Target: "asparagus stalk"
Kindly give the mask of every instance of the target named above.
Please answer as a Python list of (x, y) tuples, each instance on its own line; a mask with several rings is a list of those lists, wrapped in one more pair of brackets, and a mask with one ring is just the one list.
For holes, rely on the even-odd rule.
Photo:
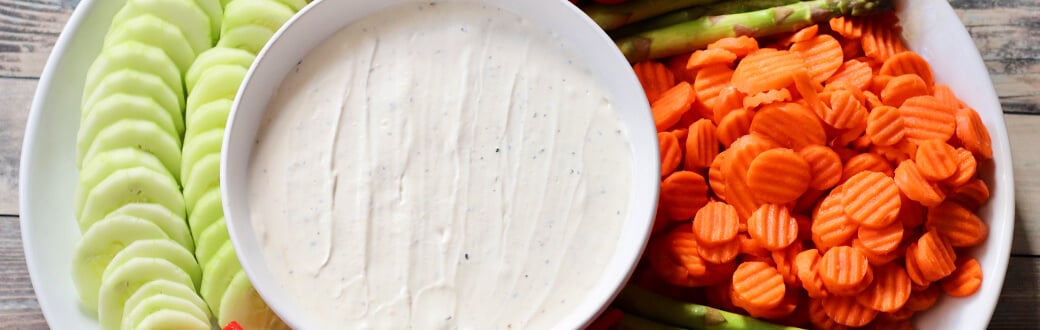
[(698, 19), (681, 23), (615, 40), (622, 52), (630, 62), (634, 62), (665, 57), (693, 51), (704, 47), (708, 44), (721, 38), (745, 35), (755, 37), (760, 37), (795, 31), (807, 26), (825, 21), (831, 18), (844, 15), (859, 16), (874, 14), (891, 8), (891, 0), (814, 0), (798, 2), (788, 5), (743, 13), (702, 17)]
[(654, 16), (674, 10), (699, 5), (703, 5), (720, 1), (721, 0), (640, 0), (638, 1), (628, 1), (624, 3), (612, 5), (598, 4), (594, 4), (583, 7), (582, 10), (600, 26), (605, 30), (611, 30), (633, 22), (637, 22)]
[(686, 330), (686, 328), (677, 327), (670, 325), (661, 323), (643, 318), (630, 313), (625, 313), (623, 317), (616, 327), (619, 330)]
[(758, 10), (791, 4), (800, 0), (733, 0), (699, 6), (694, 6), (674, 11), (648, 19), (623, 26), (609, 33), (615, 37), (623, 37), (632, 35), (637, 33), (665, 27), (688, 21), (694, 20), (704, 16), (715, 16), (719, 15), (740, 13)]
[(626, 311), (625, 318), (630, 317), (629, 313), (639, 315), (649, 319), (686, 328), (709, 330), (794, 330), (799, 328), (777, 325), (746, 316), (728, 312), (701, 305), (686, 303), (656, 294), (633, 285), (629, 285), (620, 292), (614, 303), (620, 309)]

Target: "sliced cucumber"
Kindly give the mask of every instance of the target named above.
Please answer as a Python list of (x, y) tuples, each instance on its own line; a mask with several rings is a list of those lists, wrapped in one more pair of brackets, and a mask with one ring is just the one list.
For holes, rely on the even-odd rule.
[(216, 100), (223, 99), (233, 100), (246, 73), (247, 69), (237, 65), (217, 65), (202, 73), (197, 83), (191, 91), (187, 100), (186, 114), (186, 118), (192, 117), (195, 111), (201, 106)]
[(90, 160), (96, 155), (111, 150), (130, 147), (139, 149), (154, 155), (160, 160), (174, 178), (180, 178), (181, 147), (179, 139), (166, 133), (155, 123), (148, 121), (133, 119), (125, 119), (112, 124), (99, 132), (91, 145), (79, 160), (79, 165)]
[(277, 0), (280, 2), (290, 7), (293, 11), (297, 12), (299, 11), (308, 4), (308, 1), (304, 0)]
[(183, 312), (192, 316), (200, 321), (208, 322), (210, 318), (207, 312), (201, 309), (184, 299), (168, 295), (160, 294), (146, 298), (135, 305), (126, 304), (124, 308), (124, 313), (122, 327), (125, 330), (134, 330), (145, 317), (162, 310), (170, 310)]
[(149, 98), (162, 107), (172, 120), (179, 136), (185, 130), (182, 108), (184, 104), (184, 99), (172, 90), (158, 77), (152, 74), (130, 69), (127, 69), (111, 73), (102, 78), (91, 94), (84, 94), (81, 119), (88, 117), (99, 101), (115, 94), (122, 94), (137, 95)]
[[(191, 117), (186, 119), (188, 129), (185, 131), (185, 148), (187, 148), (189, 140), (203, 133), (217, 129), (224, 130), (233, 101), (228, 99), (220, 99), (204, 104), (196, 109)], [(219, 147), (222, 141), (222, 139), (215, 144)]]
[(187, 211), (189, 214), (193, 211), (196, 204), (203, 194), (214, 188), (219, 187), (220, 182), (219, 178), (221, 153), (211, 153), (201, 159), (192, 167), (191, 176), (184, 178), (185, 182), (183, 194)]
[(213, 258), (203, 265), (203, 280), (200, 289), (200, 294), (210, 307), (213, 315), (220, 315), (219, 306), (223, 296), (226, 292), (229, 284), (235, 274), (241, 270), (241, 266), (238, 260), (231, 242), (226, 240)]
[(134, 294), (137, 289), (148, 282), (161, 279), (172, 281), (191, 287), (192, 283), (190, 276), (170, 261), (158, 258), (133, 258), (114, 270), (106, 277), (102, 279), (99, 295), (99, 303), (98, 308), (100, 325), (104, 329), (120, 329), (122, 324), (122, 317), (124, 313), (124, 305), (127, 299)]
[(157, 172), (169, 174), (167, 170), (161, 162), (153, 155), (135, 148), (123, 148), (106, 151), (98, 154), (85, 164), (80, 171), (79, 178), (74, 197), (74, 214), (80, 214), (87, 196), (99, 182), (107, 178), (114, 172), (118, 170), (142, 166)]
[(234, 320), (245, 329), (290, 329), (287, 325), (273, 312), (253, 287), (244, 271), (239, 271), (234, 276), (220, 302), (220, 313), (218, 317), (218, 324), (227, 324)]
[(217, 129), (209, 130), (203, 133), (198, 134), (184, 140), (184, 144), (181, 167), (181, 175), (182, 181), (188, 181), (192, 176), (192, 171), (194, 166), (204, 157), (214, 154), (220, 154), (224, 132), (222, 127)]
[(158, 226), (173, 240), (189, 251), (194, 251), (195, 247), (191, 233), (187, 227), (184, 218), (174, 213), (162, 205), (151, 203), (132, 203), (124, 205), (105, 216), (110, 217), (120, 215), (125, 215), (144, 219), (152, 222)]
[(244, 0), (242, 1), (234, 1), (228, 4), (226, 10), (227, 14), (225, 16), (221, 26), (221, 32), (223, 36), (230, 31), (238, 27), (248, 25), (256, 25), (265, 27), (269, 30), (276, 31), (296, 13), (289, 6), (280, 2), (272, 0)]
[(85, 200), (83, 209), (78, 218), (81, 230), (85, 230), (104, 217), (122, 206), (132, 203), (155, 203), (161, 205), (180, 217), (184, 216), (184, 210), (183, 197), (175, 182), (168, 176), (143, 167), (136, 167), (115, 171), (105, 179), (98, 183), (93, 190), (89, 192)]
[(149, 239), (137, 240), (132, 242), (116, 254), (111, 260), (101, 277), (106, 278), (116, 269), (130, 260), (136, 258), (160, 258), (171, 262), (176, 265), (191, 277), (196, 289), (201, 283), (201, 268), (191, 252), (172, 240), (165, 238), (160, 239)]
[[(223, 218), (222, 198), (219, 189), (212, 189), (201, 197), (196, 204), (188, 219), (190, 228), (193, 236), (197, 244), (202, 237), (204, 231), (212, 224)], [(205, 264), (200, 262), (200, 266)]]
[[(109, 95), (105, 93), (95, 94), (94, 91), (100, 87), (101, 81), (111, 74), (120, 71), (130, 70), (160, 78), (171, 91), (176, 95), (179, 105), (183, 106), (184, 92), (181, 73), (175, 62), (170, 58), (162, 48), (136, 41), (130, 40), (105, 48), (92, 64), (88, 70), (84, 87), (84, 96), (94, 98), (94, 101)], [(122, 88), (131, 93), (147, 86), (131, 85)], [(160, 91), (142, 90), (138, 92), (150, 95), (158, 93)], [(88, 107), (92, 103), (88, 98), (83, 105)]]
[(131, 19), (146, 14), (154, 15), (177, 26), (182, 32), (191, 45), (195, 53), (199, 54), (213, 46), (215, 39), (214, 30), (207, 14), (197, 5), (190, 0), (130, 0), (115, 16), (109, 31), (122, 29), (124, 24)]
[(247, 24), (232, 28), (223, 33), (223, 37), (218, 42), (218, 47), (224, 47), (240, 49), (256, 55), (266, 44), (272, 37), (276, 30), (272, 30), (264, 26), (252, 24)]
[(85, 114), (78, 132), (77, 143), (77, 150), (87, 150), (100, 130), (122, 119), (136, 119), (150, 121), (157, 124), (163, 131), (172, 136), (180, 136), (180, 132), (178, 132), (173, 120), (168, 112), (151, 98), (134, 95), (118, 93), (110, 95), (94, 104)]
[(98, 222), (84, 233), (81, 239), (74, 247), (74, 255), (71, 266), (73, 283), (85, 307), (95, 311), (98, 307), (98, 299), (99, 289), (102, 283), (102, 275), (114, 256), (128, 245), (137, 240), (166, 238), (166, 234), (156, 225), (146, 220), (127, 216), (115, 216)]
[(189, 302), (197, 308), (203, 310), (206, 320), (210, 319), (209, 309), (207, 305), (198, 294), (196, 290), (188, 286), (181, 283), (162, 279), (157, 280), (150, 281), (138, 288), (126, 301), (124, 305), (124, 315), (136, 307), (144, 300), (156, 295), (167, 295), (177, 297), (185, 300)]
[(219, 249), (223, 247), (225, 243), (230, 241), (229, 234), (226, 225), (225, 219), (222, 217), (204, 229), (197, 242), (197, 248), (195, 251), (195, 255), (200, 265), (206, 265), (217, 253)]
[(186, 90), (191, 91), (194, 87), (201, 75), (212, 67), (218, 65), (227, 64), (238, 65), (244, 68), (249, 68), (252, 64), (255, 58), (254, 54), (248, 52), (240, 49), (224, 47), (215, 47), (198, 55), (191, 67), (185, 75), (185, 82)]
[(220, 29), (224, 15), (224, 9), (219, 0), (194, 0), (194, 4), (205, 12), (209, 18), (210, 24), (210, 33), (213, 40), (219, 40), (220, 36)]
[(171, 309), (164, 309), (148, 315), (137, 324), (133, 326), (133, 329), (142, 330), (211, 330), (211, 324), (207, 321), (202, 321), (185, 312)]
[(195, 51), (182, 31), (175, 25), (151, 14), (144, 14), (129, 19), (118, 28), (110, 31), (105, 37), (103, 49), (105, 49), (126, 41), (134, 41), (157, 46), (163, 49), (167, 55), (177, 66), (182, 74), (187, 71), (196, 56)]

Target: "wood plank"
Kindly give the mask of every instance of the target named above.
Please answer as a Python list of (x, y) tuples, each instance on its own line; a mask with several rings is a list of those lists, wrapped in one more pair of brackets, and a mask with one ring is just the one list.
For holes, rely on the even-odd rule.
[(22, 141), (28, 114), (37, 83), (36, 79), (22, 79), (0, 78), (0, 109), (0, 141), (4, 141), (0, 145), (0, 214), (8, 214), (13, 215), (18, 214), (18, 181), (19, 165)]
[(1040, 323), (1040, 258), (1032, 257), (1011, 257), (1008, 270), (1000, 297), (990, 323), (989, 329), (1035, 329)]
[(0, 271), (0, 312), (3, 316), (0, 320), (0, 329), (43, 329), (47, 327), (32, 289), (22, 249), (18, 217), (0, 216)]
[(1040, 153), (1036, 153), (1036, 142), (1040, 140), (1040, 116), (1006, 114), (1005, 118), (1010, 138), (1015, 176), (1016, 214), (1015, 232), (1012, 253), (1023, 255), (1040, 255), (1040, 174)]
[(72, 12), (75, 4), (70, 1), (48, 0), (0, 0), (0, 77), (26, 77), (35, 78), (39, 77), (41, 71), (61, 31)]

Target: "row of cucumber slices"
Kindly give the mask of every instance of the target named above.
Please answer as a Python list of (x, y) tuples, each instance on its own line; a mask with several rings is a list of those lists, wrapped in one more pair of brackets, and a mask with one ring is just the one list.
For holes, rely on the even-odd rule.
[(101, 51), (88, 71), (84, 88), (77, 144), (77, 165), (80, 171), (74, 205), (82, 237), (76, 246), (71, 275), (83, 305), (96, 313), (103, 329), (207, 329), (234, 321), (248, 329), (286, 328), (253, 289), (239, 264), (225, 226), (219, 188), (220, 151), (224, 127), (235, 93), (257, 53), (280, 26), (305, 5), (307, 0), (129, 0), (115, 15)]

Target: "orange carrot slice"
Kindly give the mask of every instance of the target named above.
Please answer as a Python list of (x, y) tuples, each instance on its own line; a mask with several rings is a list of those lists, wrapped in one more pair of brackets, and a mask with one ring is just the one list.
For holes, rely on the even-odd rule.
[(873, 71), (867, 63), (856, 59), (845, 61), (842, 65), (833, 75), (826, 80), (826, 84), (846, 83), (850, 86), (853, 86), (861, 90), (867, 89), (871, 81), (873, 75)]
[(697, 251), (698, 245), (694, 237), (690, 233), (682, 231), (688, 226), (682, 226), (668, 234), (665, 238), (670, 249), (671, 254), (681, 265), (685, 267), (687, 276), (699, 276), (707, 273), (707, 265), (699, 256)]
[(811, 25), (801, 29), (794, 33), (790, 37), (790, 42), (795, 43), (806, 41), (811, 39), (817, 36), (819, 29), (819, 25)]
[(868, 274), (871, 270), (867, 259), (859, 250), (848, 246), (838, 246), (828, 250), (820, 260), (819, 269), (820, 276), (829, 292), (839, 293), (855, 294), (856, 289), (865, 288), (864, 283), (868, 278)]
[(936, 281), (945, 277), (954, 271), (956, 255), (951, 244), (944, 238), (934, 231), (929, 231), (920, 237), (917, 242), (917, 248), (914, 252), (917, 265), (920, 272), (924, 280), (931, 281)]
[(715, 125), (708, 119), (700, 119), (689, 126), (689, 135), (686, 140), (686, 146), (685, 167), (689, 170), (695, 170), (710, 167), (713, 160), (719, 153), (719, 143), (715, 133), (717, 129)]
[(901, 222), (895, 221), (885, 227), (877, 228), (873, 228), (862, 226), (859, 227), (857, 236), (863, 248), (868, 252), (880, 255), (894, 251), (899, 245), (903, 238), (904, 228)]
[(953, 175), (957, 169), (957, 160), (956, 151), (953, 147), (942, 141), (933, 139), (919, 142), (915, 160), (922, 176), (931, 181), (941, 181)]
[(848, 39), (858, 39), (862, 37), (863, 31), (863, 19), (859, 18), (842, 16), (838, 16), (829, 20), (829, 26), (831, 30)]
[(707, 49), (694, 51), (689, 58), (686, 67), (689, 70), (698, 70), (707, 66), (719, 64), (729, 66), (737, 59), (737, 55), (728, 50), (715, 48), (716, 49)]
[(863, 154), (858, 154), (847, 160), (843, 169), (843, 173), (841, 182), (845, 182), (854, 175), (867, 171), (878, 172), (889, 176), (893, 175), (893, 170), (890, 164), (883, 158), (873, 153), (861, 153)]
[(894, 107), (898, 107), (907, 99), (914, 96), (929, 95), (929, 90), (924, 80), (919, 76), (915, 74), (903, 74), (890, 79), (880, 93), (880, 98), (884, 104)]
[(798, 253), (795, 258), (795, 266), (800, 284), (811, 298), (821, 298), (826, 297), (830, 294), (826, 290), (818, 272), (819, 264), (821, 257), (817, 249), (809, 249)]
[(821, 123), (808, 108), (796, 103), (783, 103), (766, 106), (756, 113), (749, 128), (750, 132), (772, 140), (783, 146), (797, 150), (808, 145), (823, 145), (826, 140), (826, 134)]
[(708, 45), (706, 49), (721, 49), (726, 50), (740, 57), (743, 57), (759, 49), (759, 47), (757, 39), (746, 36), (739, 36), (737, 37), (729, 37), (720, 39)]
[(814, 82), (819, 83), (823, 83), (835, 73), (843, 63), (843, 57), (842, 48), (839, 42), (834, 38), (828, 35), (817, 35), (809, 39), (802, 41), (797, 41), (791, 46), (790, 50), (802, 56), (808, 68), (808, 72)]
[(822, 307), (827, 315), (838, 324), (854, 327), (861, 327), (866, 325), (872, 321), (878, 312), (857, 302), (857, 298), (848, 296), (831, 296), (822, 299)]
[(918, 246), (916, 242), (907, 246), (905, 258), (905, 262), (906, 270), (913, 286), (921, 287), (930, 285), (932, 281), (925, 279), (920, 270), (922, 266), (917, 260), (918, 250)]
[(890, 58), (899, 53), (906, 52), (906, 48), (903, 44), (897, 32), (881, 23), (876, 21), (869, 21), (865, 29), (861, 38), (863, 51), (868, 56), (879, 61), (883, 61)]
[(719, 198), (726, 201), (725, 188), (725, 181), (723, 169), (727, 158), (727, 151), (722, 151), (713, 159), (708, 174), (708, 182), (713, 193)]
[(955, 297), (966, 297), (972, 295), (979, 290), (981, 286), (983, 275), (981, 267), (977, 260), (973, 258), (967, 258), (958, 262), (956, 270), (941, 282), (941, 287), (946, 294)]
[(929, 209), (925, 225), (928, 230), (933, 230), (949, 242), (953, 247), (962, 248), (975, 246), (982, 243), (986, 238), (988, 234), (988, 227), (976, 214), (955, 202), (947, 201), (935, 207)]
[(936, 97), (939, 101), (945, 105), (950, 108), (959, 109), (964, 107), (962, 102), (958, 99), (948, 85), (937, 83), (933, 87), (932, 95)]
[(734, 71), (732, 77), (732, 84), (743, 93), (751, 95), (768, 90), (786, 87), (793, 82), (794, 73), (800, 70), (805, 70), (805, 64), (801, 57), (788, 51), (771, 49), (761, 49), (743, 58)]
[(746, 181), (756, 199), (768, 203), (783, 204), (796, 200), (808, 187), (811, 177), (809, 164), (800, 156), (790, 149), (782, 148), (778, 148), (765, 151), (756, 156), (748, 168)]
[(797, 255), (805, 249), (803, 245), (799, 240), (794, 240), (792, 243), (783, 249), (772, 251), (770, 254), (777, 269), (783, 278), (786, 285), (790, 288), (800, 288), (801, 284), (798, 278), (795, 260)]
[(868, 114), (866, 109), (850, 90), (842, 89), (831, 92), (830, 96), (830, 110), (821, 115), (821, 119), (826, 123), (835, 128), (842, 129), (847, 129), (865, 125), (867, 120)]
[[(737, 240), (739, 240), (741, 245), (739, 253), (742, 255), (765, 259), (770, 258), (771, 252), (758, 244), (750, 235), (744, 232), (738, 234)], [(746, 256), (744, 261), (747, 261)]]
[(653, 61), (646, 61), (633, 64), (633, 69), (643, 88), (649, 102), (653, 102), (657, 100), (659, 96), (667, 90), (671, 88), (676, 84), (676, 80), (674, 74), (663, 64)]
[(834, 186), (840, 181), (842, 174), (842, 165), (841, 160), (837, 154), (830, 148), (820, 145), (810, 145), (798, 150), (798, 155), (807, 161), (810, 167), (811, 179), (809, 182), (809, 188), (819, 190), (823, 190), (828, 189)]
[(716, 132), (718, 139), (724, 146), (729, 147), (739, 138), (749, 133), (750, 127), (753, 119), (754, 113), (751, 111), (743, 109), (737, 109), (726, 115), (718, 125)]
[(930, 285), (923, 290), (912, 292), (904, 308), (913, 311), (924, 311), (934, 306), (942, 292), (939, 286), (935, 285)]
[(665, 63), (666, 67), (672, 72), (677, 82), (684, 81), (691, 83), (694, 81), (696, 72), (685, 68), (691, 54), (687, 53), (670, 57)]
[[(864, 254), (868, 261), (868, 264), (872, 266), (879, 266), (887, 264), (905, 255), (905, 251), (904, 251), (898, 247), (894, 250), (886, 253), (880, 254), (870, 251), (865, 247), (859, 238), (854, 238), (851, 242), (851, 246), (857, 249)], [(902, 225), (897, 222), (892, 225)]]
[(942, 202), (945, 197), (942, 191), (934, 184), (927, 181), (920, 172), (917, 166), (913, 160), (906, 160), (901, 162), (895, 171), (895, 175), (894, 179), (901, 192), (909, 199), (919, 202), (923, 205), (928, 206), (935, 206)]
[(702, 67), (697, 74), (694, 83), (694, 89), (696, 92), (696, 98), (698, 103), (708, 109), (713, 109), (717, 98), (723, 89), (727, 87), (732, 86), (731, 82), (734, 71), (726, 65), (719, 64)]
[(855, 175), (848, 179), (843, 186), (843, 195), (842, 202), (845, 212), (851, 220), (863, 226), (878, 228), (886, 226), (895, 220), (900, 208), (899, 190), (892, 178), (882, 173), (867, 171)]
[(768, 90), (752, 95), (746, 96), (742, 101), (743, 108), (748, 109), (755, 109), (761, 106), (775, 103), (791, 101), (792, 97), (790, 91), (784, 87), (779, 89)]
[(753, 239), (760, 245), (768, 250), (773, 251), (784, 249), (794, 242), (798, 235), (798, 225), (796, 220), (790, 215), (789, 211), (786, 207), (774, 204), (762, 204), (751, 216), (748, 221), (748, 232)]
[(698, 251), (699, 255), (706, 261), (713, 264), (724, 264), (733, 261), (739, 253), (740, 249), (740, 242), (737, 240), (732, 240), (717, 246), (699, 246)]
[(658, 133), (659, 150), (661, 159), (661, 176), (665, 177), (671, 174), (680, 164), (682, 160), (682, 152), (678, 140), (675, 135), (668, 132)]
[(857, 233), (858, 225), (850, 220), (846, 216), (842, 202), (843, 198), (843, 194), (842, 189), (835, 188), (828, 196), (824, 198), (813, 217), (812, 231), (813, 235), (812, 238), (817, 248), (822, 250), (843, 244), (853, 237)]
[(950, 193), (948, 199), (961, 205), (971, 210), (976, 210), (988, 200), (990, 195), (990, 192), (985, 182), (979, 179), (974, 179), (963, 185), (956, 188)]
[(894, 312), (902, 308), (906, 303), (911, 293), (911, 285), (910, 280), (905, 270), (901, 267), (895, 264), (887, 264), (875, 269), (875, 277), (873, 283), (860, 295), (856, 295), (856, 300), (862, 305), (874, 310), (884, 312)]
[(904, 121), (906, 138), (912, 142), (917, 143), (925, 140), (934, 139), (945, 141), (953, 136), (956, 126), (955, 111), (951, 108), (947, 107), (932, 95), (912, 97), (906, 100), (899, 108), (900, 114)]
[(904, 123), (897, 108), (889, 106), (880, 106), (872, 109), (868, 116), (866, 134), (870, 137), (872, 144), (883, 146), (890, 146), (896, 144), (904, 138)]
[(774, 267), (767, 263), (763, 262), (744, 262), (739, 265), (733, 275), (732, 289), (736, 296), (742, 301), (747, 303), (751, 307), (766, 309), (778, 306), (783, 299), (786, 292), (786, 288), (781, 275)]
[(699, 174), (689, 171), (676, 171), (668, 176), (662, 181), (660, 186), (661, 194), (660, 198), (661, 206), (667, 216), (673, 219), (692, 219), (699, 209), (708, 202), (708, 187), (704, 178)]
[(951, 187), (958, 187), (967, 183), (975, 177), (977, 169), (977, 161), (971, 152), (962, 148), (956, 148), (956, 159), (957, 169), (953, 175), (945, 180), (943, 183)]
[[(648, 250), (646, 254), (650, 268), (657, 277), (672, 285), (683, 286), (693, 286), (687, 266), (680, 262), (678, 256), (676, 256), (672, 249), (672, 244), (670, 241), (670, 234), (663, 237), (652, 239), (648, 245)], [(672, 231), (682, 231), (677, 228)], [(702, 268), (694, 267), (698, 271)]]
[(932, 86), (934, 82), (932, 71), (929, 64), (921, 56), (914, 52), (908, 51), (904, 51), (893, 55), (885, 60), (878, 74), (896, 76), (911, 74), (919, 76), (927, 86)]
[(990, 137), (978, 113), (969, 108), (962, 108), (956, 111), (956, 133), (957, 137), (962, 143), (965, 149), (986, 159), (992, 159), (992, 149)]
[(732, 206), (722, 202), (715, 202), (714, 201), (706, 204), (697, 211), (692, 224), (692, 230), (701, 245), (709, 247), (722, 245), (736, 239), (738, 233), (739, 221), (736, 211)]
[(743, 108), (743, 100), (745, 95), (732, 86), (727, 86), (720, 91), (719, 94), (715, 100), (712, 110), (712, 118), (715, 123), (721, 123), (723, 118), (734, 110)]
[(660, 94), (659, 98), (651, 104), (651, 110), (657, 130), (662, 131), (666, 130), (674, 126), (686, 112), (690, 110), (691, 105), (695, 99), (695, 95), (693, 89), (688, 82), (683, 81)]
[(824, 311), (822, 299), (809, 299), (809, 320), (815, 329), (828, 330), (848, 330), (847, 326), (837, 323)]

